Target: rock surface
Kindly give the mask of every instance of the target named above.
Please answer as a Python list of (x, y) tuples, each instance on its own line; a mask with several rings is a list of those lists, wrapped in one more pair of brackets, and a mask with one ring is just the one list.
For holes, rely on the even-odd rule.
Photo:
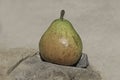
[[(0, 70), (4, 70), (0, 72), (0, 73), (2, 79), (0, 80), (5, 80), (3, 79), (10, 80), (101, 80), (101, 77), (99, 73), (91, 68), (89, 65), (89, 67), (85, 69), (85, 68), (76, 67), (66, 66), (59, 65), (46, 62), (43, 62), (40, 58), (39, 54), (34, 55), (36, 51), (35, 49), (30, 49), (18, 48), (14, 48), (16, 49), (12, 49), (5, 51), (5, 54), (9, 53), (9, 55), (12, 55), (7, 59), (9, 60), (6, 60), (7, 64), (5, 66), (5, 62), (0, 63), (1, 65), (0, 64), (1, 69)], [(20, 61), (21, 59), (22, 61), (12, 70), (14, 71), (11, 71), (9, 75), (7, 73), (11, 68), (13, 66)], [(3, 62), (4, 60), (8, 58), (6, 57), (7, 58), (2, 58)], [(3, 78), (2, 77), (6, 76), (7, 77)], [(0, 58), (1, 60), (1, 55), (2, 56), (1, 54)], [(4, 67), (1, 67), (2, 66)]]
[(10, 49), (1, 49), (0, 52), (0, 80), (14, 80), (9, 76), (7, 74), (8, 70), (14, 65), (18, 62), (20, 61), (18, 60), (22, 60), (20, 59), (24, 58), (29, 55), (33, 55), (34, 52), (35, 54), (36, 50), (29, 48), (30, 49), (26, 48), (12, 48)]

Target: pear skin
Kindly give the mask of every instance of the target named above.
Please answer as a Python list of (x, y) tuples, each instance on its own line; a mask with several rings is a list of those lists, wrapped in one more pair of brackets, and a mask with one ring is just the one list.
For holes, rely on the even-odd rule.
[(65, 11), (63, 10), (61, 10), (61, 14), (60, 18), (53, 21), (49, 27), (45, 32), (41, 38), (39, 44), (39, 48), (41, 57), (46, 61), (49, 62), (62, 65), (72, 65), (76, 63), (80, 58), (82, 54), (82, 48), (83, 48), (81, 39), (80, 37), (73, 27), (71, 23), (67, 20), (63, 18)]

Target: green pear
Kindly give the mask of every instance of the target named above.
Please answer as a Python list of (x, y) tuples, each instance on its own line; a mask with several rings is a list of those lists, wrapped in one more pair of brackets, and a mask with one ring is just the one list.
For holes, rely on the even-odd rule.
[(48, 62), (49, 62), (62, 65), (72, 65), (76, 63), (80, 58), (82, 54), (82, 48), (83, 48), (81, 39), (80, 37), (73, 27), (71, 23), (67, 20), (63, 18), (65, 11), (63, 10), (61, 10), (61, 14), (59, 19), (54, 20), (46, 31), (41, 38), (39, 44), (40, 55), (42, 58), (44, 60)]

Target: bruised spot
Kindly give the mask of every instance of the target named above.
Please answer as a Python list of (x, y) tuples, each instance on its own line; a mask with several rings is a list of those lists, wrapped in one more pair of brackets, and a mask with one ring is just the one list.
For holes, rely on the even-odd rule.
[(64, 56), (65, 52), (65, 51), (63, 51), (62, 53)]

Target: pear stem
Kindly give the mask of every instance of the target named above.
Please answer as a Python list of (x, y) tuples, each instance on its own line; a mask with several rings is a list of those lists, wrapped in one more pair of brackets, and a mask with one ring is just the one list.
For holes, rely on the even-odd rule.
[(61, 10), (60, 17), (60, 19), (64, 20), (63, 19), (65, 12), (64, 10)]

